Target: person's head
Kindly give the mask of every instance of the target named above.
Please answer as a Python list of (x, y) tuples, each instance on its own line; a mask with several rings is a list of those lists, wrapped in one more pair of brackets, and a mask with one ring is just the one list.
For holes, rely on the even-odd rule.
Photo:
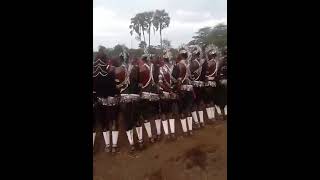
[(105, 47), (101, 46), (99, 46), (98, 53), (99, 54), (104, 54), (105, 52)]
[(210, 52), (209, 50), (208, 57), (210, 59), (212, 59), (217, 57), (217, 52), (215, 50), (211, 50)]
[(95, 60), (101, 59), (100, 60), (106, 63), (108, 62), (108, 59), (106, 54), (104, 50), (104, 47), (100, 46), (97, 54), (96, 55)]
[(219, 54), (219, 50), (217, 46), (213, 44), (208, 44), (210, 45), (207, 45), (205, 49), (206, 55), (208, 58), (208, 60), (217, 58)]
[(119, 57), (120, 63), (124, 63), (125, 61), (123, 53), (120, 53)]
[(181, 53), (181, 58), (183, 59), (187, 59), (188, 58), (188, 54), (187, 53), (183, 53), (182, 55)]
[(191, 59), (196, 59), (200, 57), (200, 51), (194, 51), (192, 55), (193, 55), (193, 58)]
[(110, 58), (110, 62), (113, 66), (117, 67), (121, 66), (121, 61), (119, 57), (115, 56), (114, 56)]
[(153, 63), (158, 66), (162, 66), (163, 64), (163, 60), (164, 62), (163, 58), (162, 58), (159, 56), (155, 56), (153, 59)]
[(182, 59), (180, 54), (177, 54), (177, 56), (175, 60), (175, 63), (177, 63)]
[(144, 62), (148, 62), (148, 55), (147, 54), (143, 54), (141, 58), (142, 61)]
[(129, 60), (129, 54), (126, 52), (122, 52), (119, 54), (120, 62), (123, 63), (130, 63), (128, 62)]
[(161, 61), (168, 63), (169, 61), (169, 56), (167, 52), (165, 52), (161, 59), (163, 60)]
[(179, 53), (180, 58), (183, 59), (187, 59), (188, 58), (188, 54), (186, 50), (181, 50)]
[(138, 58), (135, 56), (134, 55), (132, 59), (130, 59), (130, 64), (135, 65), (139, 64), (138, 63)]
[(162, 57), (164, 62), (169, 63), (171, 58), (172, 58), (172, 55), (170, 50), (169, 49), (165, 49), (167, 50), (164, 50), (163, 55)]
[(192, 48), (192, 54), (193, 58), (191, 59), (198, 58), (201, 56), (201, 47), (197, 45), (193, 46), (191, 46)]

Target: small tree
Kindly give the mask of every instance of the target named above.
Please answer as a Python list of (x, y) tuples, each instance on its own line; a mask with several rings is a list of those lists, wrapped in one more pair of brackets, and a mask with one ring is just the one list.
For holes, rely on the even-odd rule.
[(163, 39), (163, 43), (162, 41), (163, 45), (163, 47), (164, 49), (171, 48), (171, 41), (167, 40), (168, 39)]
[(144, 49), (145, 49), (147, 45), (145, 41), (141, 41), (139, 44), (139, 48)]

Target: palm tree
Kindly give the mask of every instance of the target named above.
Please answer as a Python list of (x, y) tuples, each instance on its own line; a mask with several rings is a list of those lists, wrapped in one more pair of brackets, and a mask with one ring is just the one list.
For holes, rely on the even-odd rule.
[(148, 46), (150, 47), (150, 40), (151, 28), (153, 19), (154, 13), (153, 11), (148, 11), (150, 12), (145, 12), (143, 13), (145, 18), (145, 22), (147, 25), (148, 30), (147, 32), (149, 36), (149, 42)]
[(162, 49), (162, 30), (168, 27), (170, 23), (170, 18), (167, 12), (164, 11), (166, 10), (156, 10), (154, 16), (152, 23), (153, 25), (156, 29), (157, 31), (159, 28), (160, 37), (160, 41), (161, 47)]
[(140, 23), (139, 25), (138, 17), (136, 16), (132, 18), (131, 19), (131, 25), (128, 27), (131, 29), (130, 33), (132, 37), (133, 33), (134, 31), (137, 35), (138, 34), (139, 39), (141, 38)]
[(131, 29), (130, 33), (132, 36), (133, 32), (134, 32), (138, 34), (138, 38), (135, 39), (138, 39), (140, 42), (141, 40), (141, 32), (142, 32), (144, 40), (145, 42), (145, 37), (144, 32), (146, 29), (147, 25), (145, 21), (145, 15), (143, 13), (139, 13), (134, 16), (136, 17), (131, 18), (131, 25), (128, 27)]
[(142, 32), (144, 40), (145, 42), (145, 36), (144, 32), (147, 28), (147, 24), (145, 18), (145, 14), (143, 13), (138, 13), (136, 16)]

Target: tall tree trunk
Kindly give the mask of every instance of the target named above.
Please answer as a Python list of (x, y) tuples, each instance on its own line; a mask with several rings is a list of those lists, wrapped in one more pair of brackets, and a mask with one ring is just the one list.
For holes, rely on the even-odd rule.
[(146, 42), (145, 39), (144, 29), (143, 31), (142, 29), (144, 40), (144, 42)]
[(141, 42), (141, 34), (142, 28), (139, 24), (139, 36)]
[(151, 24), (149, 24), (149, 49), (150, 47), (150, 38), (151, 28)]
[(161, 50), (162, 48), (162, 30), (160, 25), (160, 38)]

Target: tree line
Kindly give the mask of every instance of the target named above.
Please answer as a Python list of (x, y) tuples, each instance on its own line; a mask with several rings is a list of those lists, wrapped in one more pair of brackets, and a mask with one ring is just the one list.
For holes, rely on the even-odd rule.
[[(178, 53), (178, 48), (171, 48), (171, 41), (167, 39), (162, 39), (162, 32), (164, 29), (169, 27), (170, 22), (170, 18), (168, 14), (165, 10), (156, 10), (154, 11), (149, 11), (136, 14), (132, 19), (131, 17), (131, 23), (129, 27), (131, 35), (135, 34), (136, 35), (135, 39), (139, 41), (139, 49), (129, 49), (124, 45), (118, 44), (112, 48), (108, 48), (101, 46), (99, 47), (103, 48), (108, 57), (118, 56), (122, 52), (124, 47), (129, 53), (132, 58), (138, 57), (137, 58), (141, 57), (144, 52), (144, 48), (148, 48), (149, 53), (154, 54), (162, 54), (163, 49), (170, 49), (174, 58)], [(189, 45), (193, 45), (197, 44), (204, 48), (209, 44), (215, 44), (218, 48), (222, 48), (227, 46), (227, 25), (222, 23), (212, 27), (204, 27), (195, 32), (195, 36), (193, 36), (191, 41), (186, 44)], [(160, 45), (150, 45), (151, 29), (153, 29), (153, 32), (159, 31), (160, 37)], [(148, 44), (147, 46), (145, 34), (149, 35), (148, 36)], [(95, 57), (96, 53), (94, 51), (93, 56)]]

